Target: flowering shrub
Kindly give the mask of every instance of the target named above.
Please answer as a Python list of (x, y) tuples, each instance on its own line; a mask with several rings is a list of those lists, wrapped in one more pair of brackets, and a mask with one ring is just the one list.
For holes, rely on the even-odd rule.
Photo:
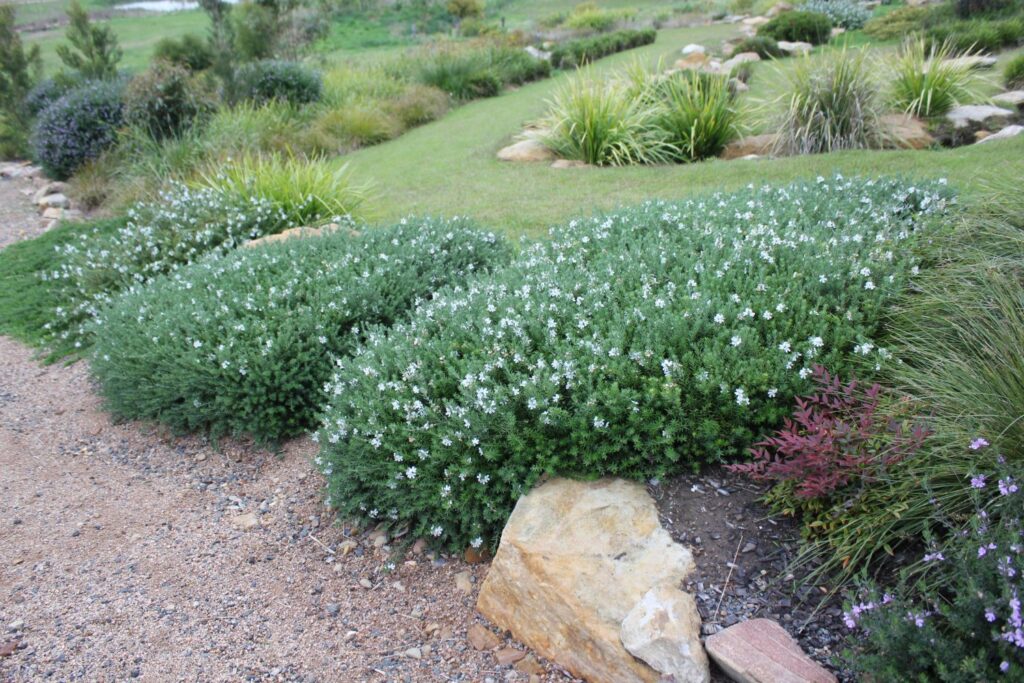
[(871, 12), (862, 3), (855, 0), (805, 0), (800, 9), (806, 12), (822, 14), (828, 17), (831, 21), (833, 26), (839, 27), (849, 30), (861, 29), (871, 16)]
[(56, 283), (63, 304), (54, 312), (54, 320), (46, 327), (55, 354), (73, 353), (91, 344), (92, 334), (86, 323), (95, 317), (102, 306), (110, 303), (120, 292), (145, 284), (155, 277), (172, 271), (211, 253), (223, 253), (247, 240), (293, 227), (284, 211), (267, 199), (241, 197), (213, 189), (191, 189), (177, 185), (153, 202), (140, 205), (129, 212), (126, 226), (112, 234), (91, 230), (81, 233), (77, 239), (58, 248), (56, 266), (42, 276)]
[(509, 268), (440, 293), (392, 330), (374, 329), (354, 357), (341, 361), (327, 388), (331, 398), (320, 432), (320, 465), (329, 479), (330, 501), (346, 514), (405, 523), (451, 547), (495, 541), (516, 499), (544, 475), (649, 477), (740, 454), (765, 429), (777, 425), (792, 398), (807, 391), (815, 362), (846, 371), (856, 359), (874, 367), (888, 356), (875, 339), (882, 308), (917, 265), (912, 247), (920, 215), (941, 212), (947, 201), (939, 187), (910, 186), (896, 181), (856, 181), (837, 179), (718, 195), (676, 204), (657, 202), (603, 217), (574, 221), (552, 233), (552, 240), (528, 246)]
[(928, 433), (922, 425), (907, 425), (879, 411), (881, 386), (877, 383), (863, 390), (854, 379), (844, 385), (837, 376), (832, 376), (820, 365), (812, 369), (818, 392), (806, 397), (798, 397), (793, 417), (784, 419), (784, 427), (773, 436), (755, 444), (751, 451), (754, 462), (727, 466), (731, 471), (746, 474), (757, 480), (778, 482), (783, 492), (775, 493), (792, 512), (793, 500), (828, 499), (852, 484), (870, 483), (889, 466), (913, 455), (921, 446)]
[(282, 60), (264, 60), (247, 64), (238, 69), (235, 79), (236, 94), (238, 98), (260, 103), (276, 100), (296, 104), (303, 104), (318, 101), (322, 93), (322, 79), (320, 74), (299, 63)]
[(226, 257), (204, 260), (119, 299), (96, 323), (96, 339), (91, 366), (110, 410), (120, 417), (157, 419), (179, 430), (210, 430), (214, 435), (248, 433), (264, 441), (281, 439), (313, 426), (335, 358), (348, 356), (367, 324), (391, 325), (418, 301), (442, 286), (464, 280), (470, 273), (506, 263), (511, 252), (505, 241), (471, 228), (464, 221), (422, 220), (404, 222), (389, 229), (372, 229), (357, 238), (344, 229), (319, 237), (236, 251)]
[(56, 179), (66, 179), (82, 164), (96, 157), (115, 142), (117, 129), (123, 121), (121, 95), (124, 85), (119, 81), (94, 81), (75, 88), (44, 109), (37, 119), (32, 134), (31, 143), (34, 158), (38, 161), (49, 176)]
[(1019, 468), (1001, 467), (988, 477), (979, 473), (961, 486), (972, 490), (979, 509), (966, 529), (939, 549), (930, 547), (924, 557), (924, 573), (914, 584), (904, 579), (893, 593), (884, 593), (875, 585), (865, 588), (865, 600), (849, 606), (843, 618), (852, 632), (845, 657), (852, 668), (875, 680), (910, 681), (1024, 681), (1024, 618), (1021, 601), (1024, 596), (1024, 529), (1021, 522), (1021, 511), (1024, 507), (1019, 481)]

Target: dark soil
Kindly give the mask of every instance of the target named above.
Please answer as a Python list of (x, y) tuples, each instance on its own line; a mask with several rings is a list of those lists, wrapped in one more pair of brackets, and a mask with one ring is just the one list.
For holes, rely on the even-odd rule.
[[(794, 637), (811, 657), (831, 670), (843, 681), (853, 680), (849, 673), (837, 669), (836, 655), (842, 651), (845, 632), (839, 598), (827, 599), (829, 587), (808, 585), (803, 580), (811, 569), (790, 570), (799, 547), (799, 525), (792, 518), (776, 517), (759, 501), (766, 488), (721, 468), (712, 468), (699, 475), (684, 475), (648, 486), (657, 504), (662, 523), (675, 540), (691, 548), (697, 567), (683, 588), (694, 595), (702, 618), (704, 636), (710, 635), (741, 621), (754, 618), (768, 618), (777, 621)], [(730, 680), (713, 667), (713, 682)]]

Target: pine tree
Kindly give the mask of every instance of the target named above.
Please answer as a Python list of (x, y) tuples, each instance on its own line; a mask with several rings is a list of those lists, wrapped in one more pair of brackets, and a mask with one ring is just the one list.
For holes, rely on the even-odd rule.
[(117, 65), (123, 55), (116, 36), (108, 26), (91, 24), (88, 14), (77, 0), (72, 0), (67, 12), (69, 23), (66, 35), (69, 44), (59, 45), (56, 49), (58, 56), (66, 67), (87, 79), (111, 79), (117, 75)]

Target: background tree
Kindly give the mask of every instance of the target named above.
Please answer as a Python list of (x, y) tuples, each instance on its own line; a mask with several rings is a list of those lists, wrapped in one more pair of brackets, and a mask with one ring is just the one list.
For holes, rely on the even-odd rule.
[(86, 11), (77, 0), (71, 0), (67, 13), (70, 22), (65, 35), (69, 44), (59, 45), (56, 49), (58, 55), (64, 65), (79, 76), (88, 79), (111, 79), (117, 75), (117, 65), (123, 54), (115, 35), (108, 25), (92, 25)]
[(35, 44), (26, 52), (15, 27), (15, 12), (11, 5), (0, 6), (0, 155), (6, 158), (23, 155), (27, 138), (25, 132), (28, 128), (30, 116), (25, 106), (25, 97), (40, 77), (42, 68), (39, 47)]
[(478, 18), (483, 16), (484, 12), (484, 4), (482, 0), (449, 0), (446, 6), (447, 12), (460, 21), (467, 18)]

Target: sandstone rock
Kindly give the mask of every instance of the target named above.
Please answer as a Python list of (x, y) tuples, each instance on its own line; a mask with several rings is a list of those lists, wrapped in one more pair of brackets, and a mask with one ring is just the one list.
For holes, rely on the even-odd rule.
[(58, 220), (62, 218), (65, 210), (61, 208), (52, 207), (44, 209), (42, 216), (45, 220), (46, 219)]
[(590, 165), (583, 161), (575, 160), (558, 159), (551, 164), (551, 168), (556, 169), (586, 168), (590, 168)]
[(744, 52), (732, 56), (732, 57), (721, 65), (724, 72), (730, 72), (738, 66), (744, 63), (758, 62), (761, 58), (757, 53), (751, 52)]
[(467, 639), (474, 649), (479, 651), (492, 650), (501, 645), (501, 640), (492, 632), (481, 624), (475, 623), (467, 630)]
[(36, 204), (41, 208), (61, 208), (63, 209), (70, 208), (70, 201), (63, 193), (53, 193), (42, 196)]
[(628, 653), (619, 638), (622, 621), (649, 589), (660, 584), (677, 585), (694, 569), (690, 551), (674, 542), (660, 525), (654, 503), (642, 485), (612, 478), (586, 483), (556, 478), (533, 490), (518, 502), (502, 534), (499, 548), (476, 603), (481, 613), (501, 628), (510, 630), (517, 640), (591, 683), (622, 683), (658, 681), (660, 674)]
[(804, 42), (778, 41), (778, 47), (785, 52), (791, 55), (802, 55), (810, 53), (814, 47), (810, 43)]
[(775, 134), (761, 134), (763, 135), (750, 136), (738, 139), (728, 144), (721, 155), (721, 158), (727, 160), (737, 159), (753, 155), (762, 156), (771, 154), (776, 142), (777, 138)]
[(752, 17), (749, 17), (742, 20), (742, 24), (747, 27), (756, 28), (761, 26), (769, 22), (771, 18), (764, 16), (756, 16)]
[(974, 138), (975, 142), (982, 142), (991, 136), (992, 136), (992, 133), (986, 130), (979, 130), (974, 132)]
[(770, 8), (766, 15), (768, 18), (773, 18), (784, 12), (793, 10), (793, 6), (787, 2), (778, 2)]
[(620, 632), (621, 642), (629, 652), (671, 680), (693, 683), (707, 683), (710, 679), (710, 671), (707, 657), (700, 640), (701, 620), (693, 597), (672, 586), (663, 584), (649, 590), (633, 608), (622, 622)]
[(1024, 108), (1024, 90), (1017, 90), (1001, 93), (992, 97), (992, 101), (1002, 106), (1011, 107)]
[(497, 158), (502, 161), (521, 162), (549, 161), (555, 158), (554, 153), (539, 140), (535, 138), (530, 138), (521, 140), (498, 151)]
[(519, 672), (532, 676), (538, 676), (544, 673), (545, 671), (544, 667), (542, 667), (533, 654), (527, 654), (523, 659), (515, 664), (514, 667)]
[(473, 590), (473, 585), (470, 579), (470, 571), (463, 571), (456, 574), (454, 578), (456, 588), (463, 593), (469, 595)]
[(687, 45), (682, 48), (681, 52), (684, 56), (689, 55), (695, 53), (706, 54), (706, 49), (703, 45), (691, 43)]
[(836, 677), (805, 655), (799, 645), (777, 622), (767, 619), (755, 619), (737, 624), (707, 638), (705, 645), (708, 655), (737, 683), (835, 683)]
[(711, 60), (709, 56), (702, 52), (692, 52), (683, 58), (676, 61), (674, 65), (677, 69), (686, 70), (690, 70), (699, 69), (707, 65)]
[(980, 143), (987, 143), (999, 140), (1009, 139), (1021, 135), (1024, 131), (1024, 126), (1018, 125), (1012, 125), (1003, 129), (996, 133), (990, 134), (983, 139), (978, 141)]
[(339, 544), (338, 549), (342, 556), (346, 556), (352, 552), (358, 547), (358, 543), (353, 540), (345, 540)]
[(253, 512), (250, 512), (234, 516), (231, 520), (232, 525), (238, 529), (245, 531), (254, 529), (260, 526), (260, 523), (257, 514)]
[(65, 183), (57, 181), (44, 183), (33, 195), (33, 203), (38, 206), (46, 206), (44, 199), (51, 195), (62, 195), (66, 189)]
[(880, 117), (880, 121), (889, 147), (904, 149), (927, 149), (935, 144), (935, 139), (929, 132), (924, 122), (918, 118), (905, 114), (890, 114)]
[(36, 178), (43, 178), (44, 176), (42, 169), (27, 162), (11, 162), (0, 166), (0, 178), (8, 178), (12, 179), (17, 178), (29, 179)]
[(994, 57), (983, 55), (965, 55), (945, 60), (949, 63), (958, 67), (964, 67), (970, 69), (985, 69), (994, 67), (998, 60)]
[[(320, 236), (334, 231), (338, 229), (340, 225), (332, 223), (319, 228), (305, 227), (306, 226), (293, 228), (275, 234), (269, 235), (252, 240), (241, 245), (243, 248), (254, 248), (278, 242), (299, 238), (310, 238)], [(355, 230), (351, 231), (352, 236), (359, 236)]]
[(974, 124), (983, 126), (995, 120), (1009, 118), (1015, 114), (1012, 110), (989, 105), (961, 105), (949, 111), (946, 115), (946, 119), (952, 123), (955, 128), (965, 128), (970, 127)]
[(507, 647), (496, 651), (494, 654), (496, 662), (500, 666), (508, 666), (520, 661), (526, 656), (526, 653), (520, 650), (511, 647)]

